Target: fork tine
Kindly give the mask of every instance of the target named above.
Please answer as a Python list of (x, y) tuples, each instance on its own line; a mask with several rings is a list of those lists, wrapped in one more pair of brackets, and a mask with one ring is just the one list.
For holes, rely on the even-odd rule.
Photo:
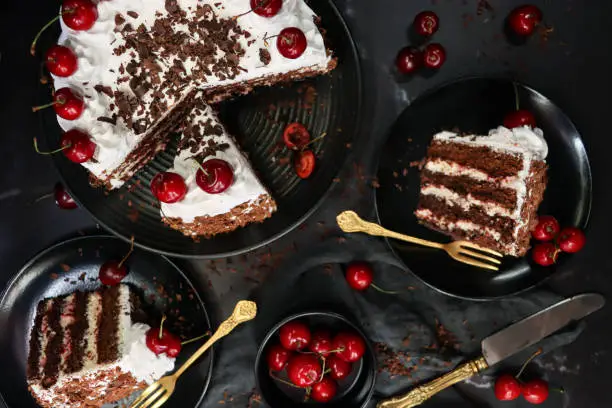
[(482, 247), (467, 241), (461, 241), (460, 246), (462, 247), (466, 247), (474, 249), (491, 254), (498, 257), (503, 257), (503, 254), (500, 253), (496, 251), (486, 248)]
[(482, 262), (477, 261), (472, 258), (471, 258), (457, 254), (456, 255), (452, 255), (453, 258), (458, 261), (467, 264), (481, 268), (496, 271), (500, 270), (496, 266)]
[(460, 249), (459, 253), (465, 255), (479, 259), (496, 264), (501, 264), (501, 262), (499, 259), (491, 257), (478, 253), (474, 251), (464, 249)]
[(166, 392), (165, 388), (161, 387), (158, 391), (151, 395), (142, 402), (140, 407), (143, 408), (148, 408), (161, 396)]
[(170, 394), (165, 394), (153, 405), (149, 408), (158, 408), (162, 406), (169, 398)]
[(160, 385), (157, 381), (145, 389), (140, 395), (130, 406), (130, 408), (135, 408), (143, 402), (150, 394), (159, 389)]

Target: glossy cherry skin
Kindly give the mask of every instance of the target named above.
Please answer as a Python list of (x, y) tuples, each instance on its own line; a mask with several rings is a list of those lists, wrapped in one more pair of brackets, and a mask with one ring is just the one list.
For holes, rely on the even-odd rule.
[(346, 280), (350, 287), (356, 290), (361, 291), (365, 290), (372, 284), (373, 278), (373, 271), (370, 265), (366, 262), (353, 262), (347, 266), (345, 276)]
[(498, 400), (503, 401), (509, 401), (517, 399), (522, 393), (521, 386), (517, 379), (513, 376), (508, 374), (504, 374), (497, 378), (494, 388), (495, 395)]
[(170, 204), (175, 203), (183, 199), (187, 191), (187, 187), (183, 178), (179, 174), (171, 172), (160, 172), (152, 179), (150, 187), (153, 194), (159, 201)]
[(350, 363), (356, 362), (361, 359), (365, 352), (365, 342), (360, 336), (354, 333), (345, 332), (337, 334), (332, 342), (333, 350), (342, 350), (336, 352), (336, 355), (343, 360)]
[(277, 15), (281, 8), (282, 8), (283, 0), (250, 0), (250, 5), (253, 12), (263, 17), (267, 17), (268, 18)]
[(286, 350), (300, 350), (308, 346), (311, 340), (311, 333), (307, 325), (299, 321), (290, 321), (281, 327), (279, 331), (279, 336), (281, 344)]
[(428, 37), (434, 34), (439, 28), (439, 18), (435, 12), (431, 11), (423, 11), (416, 15), (413, 23), (413, 27), (418, 34), (425, 37)]
[(330, 333), (326, 331), (319, 330), (312, 334), (312, 337), (309, 346), (309, 350), (318, 354), (326, 358), (332, 350), (332, 342)]
[(120, 265), (120, 261), (113, 260), (109, 260), (103, 264), (100, 268), (99, 273), (99, 278), (102, 284), (112, 286), (118, 285), (127, 275), (128, 271), (125, 264)]
[(165, 328), (163, 328), (161, 338), (160, 337), (160, 328), (150, 328), (146, 334), (146, 345), (151, 351), (157, 355), (165, 352), (169, 357), (174, 358), (180, 353), (181, 347), (181, 343), (180, 339)]
[(75, 94), (68, 86), (55, 91), (54, 98), (54, 109), (58, 116), (67, 120), (73, 120), (77, 119), (82, 115), (84, 108), (84, 102), (82, 96)]
[(326, 361), (327, 365), (331, 371), (330, 374), (333, 379), (337, 380), (341, 380), (349, 376), (352, 370), (352, 363), (347, 362), (335, 355), (331, 355)]
[(176, 358), (180, 353), (182, 349), (182, 345), (181, 341), (179, 337), (171, 333), (168, 337), (166, 341), (167, 347), (166, 353), (168, 357), (172, 358)]
[(559, 234), (560, 230), (560, 225), (558, 221), (554, 217), (550, 216), (542, 216), (538, 218), (538, 222), (535, 228), (532, 232), (533, 238), (540, 241), (552, 241)]
[(321, 381), (317, 383), (312, 386), (311, 394), (311, 398), (316, 402), (325, 403), (331, 401), (335, 396), (337, 392), (337, 385), (335, 381), (329, 377), (324, 377)]
[(303, 31), (295, 27), (289, 27), (282, 30), (277, 37), (277, 47), (279, 51), (285, 58), (292, 59), (297, 59), (304, 53), (307, 47), (307, 40)]
[(586, 242), (586, 238), (584, 232), (578, 228), (572, 227), (567, 227), (560, 231), (558, 242), (559, 247), (563, 252), (570, 253), (575, 253), (581, 250), (584, 246)]
[(314, 171), (316, 164), (316, 158), (314, 152), (310, 150), (301, 150), (295, 154), (294, 161), (294, 169), (298, 177), (302, 179), (306, 179), (310, 177)]
[(77, 57), (70, 48), (59, 45), (54, 45), (45, 53), (45, 64), (49, 72), (54, 75), (60, 77), (68, 77), (74, 73), (78, 66)]
[(267, 363), (270, 370), (275, 371), (279, 371), (283, 370), (286, 366), (292, 354), (291, 352), (281, 346), (277, 344), (272, 346), (268, 351), (267, 356)]
[(547, 382), (540, 379), (536, 379), (523, 384), (522, 389), (523, 396), (525, 400), (532, 404), (541, 404), (547, 400), (549, 393), (549, 387)]
[(63, 134), (60, 141), (60, 145), (65, 148), (63, 151), (64, 155), (71, 161), (75, 163), (83, 163), (89, 160), (93, 157), (96, 150), (96, 145), (88, 134), (77, 129), (72, 129)]
[(322, 372), (322, 368), (318, 357), (311, 354), (300, 354), (298, 353), (291, 357), (287, 366), (287, 374), (290, 381), (295, 385), (303, 388), (311, 386), (320, 379)]
[(310, 142), (311, 138), (310, 134), (304, 125), (303, 124), (296, 122), (288, 124), (283, 133), (283, 140), (285, 144), (289, 149), (294, 150), (298, 150), (306, 146)]
[(534, 261), (538, 264), (542, 266), (548, 266), (553, 265), (556, 261), (558, 256), (559, 250), (555, 245), (549, 242), (539, 243), (535, 245), (532, 251), (532, 257)]
[(66, 190), (62, 183), (57, 183), (54, 188), (54, 196), (55, 202), (58, 207), (62, 209), (72, 210), (77, 208), (77, 204), (74, 200)]
[(513, 129), (519, 127), (528, 126), (532, 128), (536, 128), (536, 122), (535, 118), (532, 113), (526, 110), (517, 110), (506, 115), (503, 123), (505, 127), (509, 129)]
[(542, 22), (542, 13), (540, 9), (533, 5), (524, 5), (513, 10), (509, 16), (508, 21), (510, 27), (517, 35), (526, 36), (530, 35), (534, 32), (536, 27)]
[(204, 191), (210, 194), (219, 194), (227, 190), (234, 183), (234, 173), (232, 168), (228, 162), (220, 159), (213, 158), (208, 160), (201, 164), (201, 166), (196, 173), (196, 184)]
[(98, 16), (97, 6), (91, 0), (64, 0), (62, 6), (62, 19), (68, 27), (74, 30), (82, 31), (89, 30), (97, 20)]
[(406, 47), (400, 50), (396, 58), (395, 64), (399, 72), (403, 74), (411, 74), (415, 72), (422, 67), (423, 63), (423, 53), (417, 49), (413, 47)]
[(431, 43), (426, 46), (423, 55), (423, 63), (425, 67), (432, 69), (438, 69), (445, 63), (446, 59), (446, 52), (444, 48), (441, 44), (437, 43)]

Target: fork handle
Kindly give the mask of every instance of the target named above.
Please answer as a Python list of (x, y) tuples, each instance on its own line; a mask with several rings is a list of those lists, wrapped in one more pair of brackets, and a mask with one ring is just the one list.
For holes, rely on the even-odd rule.
[(378, 236), (396, 239), (407, 242), (423, 246), (440, 249), (444, 249), (444, 244), (422, 239), (399, 233), (389, 230), (377, 224), (370, 222), (360, 220), (359, 226), (360, 226), (362, 232), (374, 236)]

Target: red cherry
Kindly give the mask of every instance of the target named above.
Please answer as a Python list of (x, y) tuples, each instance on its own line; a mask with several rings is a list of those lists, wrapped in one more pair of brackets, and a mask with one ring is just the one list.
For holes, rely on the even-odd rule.
[(252, 11), (261, 16), (269, 18), (277, 15), (280, 10), (282, 6), (282, 0), (250, 0), (250, 4)]
[(400, 50), (396, 58), (396, 66), (399, 72), (403, 74), (411, 74), (417, 71), (423, 64), (423, 53), (417, 49), (412, 47), (406, 47)]
[(53, 45), (47, 52), (45, 56), (45, 63), (49, 72), (54, 75), (60, 77), (67, 77), (73, 74), (77, 68), (77, 57), (70, 48), (59, 45)]
[(503, 401), (509, 401), (517, 399), (522, 393), (520, 384), (517, 379), (513, 376), (508, 374), (504, 374), (497, 378), (494, 389), (495, 395), (498, 400)]
[(538, 218), (538, 222), (535, 228), (532, 232), (533, 238), (540, 241), (551, 241), (556, 237), (560, 230), (560, 225), (558, 221), (554, 217), (550, 216), (542, 216)]
[(513, 10), (510, 14), (508, 20), (510, 27), (517, 35), (526, 36), (530, 35), (534, 32), (536, 27), (542, 22), (542, 13), (540, 9), (533, 5), (524, 5)]
[(577, 228), (573, 227), (567, 227), (560, 231), (558, 242), (559, 247), (563, 252), (570, 253), (575, 253), (579, 251), (584, 247), (586, 240), (585, 235), (583, 231)]
[(325, 331), (316, 331), (312, 336), (311, 341), (309, 345), (309, 350), (318, 354), (324, 357), (328, 356), (332, 350), (332, 345), (331, 336), (329, 332)]
[(439, 28), (439, 19), (436, 13), (432, 11), (423, 11), (416, 15), (413, 23), (413, 27), (419, 35), (426, 37), (433, 35)]
[(333, 350), (341, 350), (336, 352), (336, 355), (343, 360), (350, 363), (355, 362), (362, 358), (365, 352), (365, 342), (359, 335), (347, 332), (337, 334), (332, 343)]
[(547, 382), (540, 379), (536, 379), (523, 384), (522, 389), (523, 396), (525, 400), (532, 404), (540, 404), (546, 401), (548, 397), (549, 393), (549, 387)]
[(267, 357), (267, 363), (270, 370), (275, 371), (280, 371), (284, 369), (288, 362), (292, 354), (291, 352), (284, 348), (280, 345), (274, 345), (268, 350)]
[(535, 246), (532, 252), (533, 261), (542, 266), (548, 266), (553, 265), (556, 261), (558, 256), (559, 250), (555, 245), (549, 242), (544, 243), (540, 243)]
[[(157, 355), (164, 353), (173, 358), (180, 352), (181, 342), (179, 338), (164, 328), (159, 328), (150, 328), (146, 334), (146, 345), (151, 351)], [(161, 330), (161, 336), (159, 335)]]
[(234, 173), (232, 168), (228, 162), (220, 159), (213, 158), (206, 161), (200, 165), (200, 167), (196, 173), (196, 182), (202, 190), (210, 194), (218, 194), (225, 191), (233, 184), (234, 178)]
[(66, 190), (62, 183), (57, 183), (54, 188), (54, 196), (56, 205), (60, 208), (69, 210), (77, 208), (77, 204), (74, 200)]
[(285, 349), (290, 350), (300, 350), (308, 346), (311, 340), (311, 334), (309, 328), (303, 323), (299, 321), (290, 321), (281, 327), (279, 331), (280, 342)]
[(304, 388), (312, 385), (320, 379), (322, 372), (322, 368), (318, 358), (316, 356), (307, 354), (297, 354), (291, 357), (287, 365), (287, 374), (290, 381), (296, 386)]
[(97, 6), (91, 0), (64, 0), (62, 6), (62, 19), (67, 26), (72, 29), (82, 31), (89, 30), (97, 20), (98, 16)]
[(536, 128), (536, 122), (535, 118), (532, 113), (526, 110), (517, 110), (506, 115), (503, 122), (505, 127), (509, 129), (513, 129), (519, 127), (528, 126), (532, 128)]
[(362, 291), (368, 288), (372, 284), (373, 278), (373, 271), (371, 267), (368, 263), (364, 262), (353, 262), (347, 266), (346, 271), (345, 278), (349, 285), (355, 290)]
[(446, 57), (446, 52), (444, 48), (441, 44), (437, 43), (431, 43), (426, 46), (424, 51), (423, 58), (423, 62), (426, 67), (432, 69), (438, 69), (445, 63)]
[(63, 134), (60, 140), (64, 155), (71, 161), (75, 163), (83, 163), (89, 160), (93, 157), (96, 150), (96, 145), (88, 134), (76, 129), (72, 129)]
[(286, 58), (293, 59), (297, 59), (303, 54), (307, 47), (307, 40), (305, 34), (298, 28), (294, 27), (290, 27), (282, 30), (279, 34), (277, 40), (277, 47), (280, 53)]
[(296, 122), (288, 124), (283, 133), (283, 139), (286, 146), (290, 149), (294, 150), (298, 150), (306, 146), (310, 142), (311, 138), (310, 134), (304, 125), (303, 126), (301, 123)]
[(106, 262), (100, 267), (99, 274), (99, 278), (102, 284), (112, 286), (118, 285), (127, 275), (128, 271), (126, 266), (119, 261), (111, 260)]
[(80, 117), (84, 109), (84, 102), (82, 96), (75, 94), (68, 86), (55, 91), (52, 103), (32, 108), (33, 112), (35, 112), (53, 106), (57, 115), (66, 120), (74, 120)]
[(169, 333), (166, 339), (167, 348), (166, 352), (167, 356), (171, 358), (175, 358), (179, 355), (182, 348), (182, 344), (180, 338), (177, 336), (171, 333)]
[(313, 172), (315, 168), (316, 160), (314, 153), (310, 150), (303, 150), (298, 152), (297, 152), (294, 158), (294, 169), (298, 177), (302, 179), (306, 179), (310, 177)]
[(311, 394), (311, 398), (315, 401), (323, 403), (328, 402), (333, 399), (337, 392), (337, 385), (335, 381), (328, 377), (324, 377), (321, 381), (317, 383), (312, 386)]
[(183, 178), (179, 174), (171, 172), (160, 172), (152, 179), (150, 187), (153, 194), (159, 201), (170, 204), (175, 203), (183, 199), (187, 191), (187, 187)]
[(351, 373), (352, 369), (352, 364), (343, 360), (335, 355), (331, 355), (327, 360), (327, 365), (331, 371), (330, 374), (333, 379), (337, 380), (341, 380), (347, 377)]

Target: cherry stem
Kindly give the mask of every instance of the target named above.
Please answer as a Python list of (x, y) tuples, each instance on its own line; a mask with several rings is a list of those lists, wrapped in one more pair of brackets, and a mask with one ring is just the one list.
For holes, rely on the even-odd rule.
[(44, 152), (40, 151), (37, 143), (37, 139), (35, 136), (33, 139), (33, 143), (35, 151), (39, 154), (46, 155), (51, 155), (60, 152), (69, 148), (73, 145), (69, 144), (62, 147), (53, 151), (48, 152)]
[(63, 14), (67, 14), (73, 12), (71, 11), (63, 11), (55, 17), (44, 26), (43, 27), (37, 34), (34, 39), (31, 45), (30, 52), (32, 56), (36, 56), (36, 46), (39, 39), (43, 32), (58, 20)]
[(209, 173), (205, 170), (200, 162), (196, 159), (192, 157), (191, 159), (195, 161), (195, 162), (199, 168), (204, 174), (205, 176), (210, 177)]
[(316, 138), (312, 140), (303, 146), (301, 150), (303, 150), (308, 146), (322, 139), (326, 136), (327, 136), (327, 132), (325, 132)]
[(269, 373), (270, 377), (282, 383), (292, 387), (294, 388), (303, 389), (303, 388), (296, 385), (288, 381), (284, 380), (277, 376), (270, 370)]
[(160, 323), (159, 334), (159, 338), (161, 341), (162, 337), (163, 331), (163, 326), (166, 319), (166, 315), (163, 315)]
[(399, 291), (391, 291), (385, 290), (372, 283), (371, 286), (373, 288), (379, 292), (387, 294), (392, 294), (392, 295), (400, 293)]
[(50, 198), (54, 196), (54, 193), (52, 192), (43, 195), (35, 199), (32, 203), (34, 204), (39, 202), (45, 199)]
[(252, 9), (246, 12), (233, 17), (232, 16), (232, 20), (236, 20), (241, 17), (255, 11), (256, 10), (266, 6), (270, 3), (271, 0), (262, 0), (257, 2), (256, 6)]
[(121, 267), (125, 261), (126, 261), (133, 251), (134, 247), (134, 236), (132, 236), (131, 239), (131, 246), (129, 251), (128, 252), (119, 263), (119, 268), (121, 268)]
[[(319, 355), (324, 358), (326, 357), (321, 354), (323, 353), (307, 351), (302, 351), (298, 350), (298, 353), (303, 354), (312, 354)], [(340, 349), (332, 350), (326, 353), (326, 354), (330, 355), (329, 354), (341, 352), (345, 350), (344, 348), (338, 348)]]
[(205, 337), (210, 336), (210, 332), (207, 332), (197, 337), (181, 342), (181, 345), (184, 345), (192, 343), (202, 339)]
[(55, 101), (44, 105), (33, 107), (32, 108), (32, 112), (37, 112), (43, 109), (59, 104), (59, 101)]
[(513, 82), (513, 85), (515, 97), (515, 105), (516, 111), (518, 111), (520, 106), (518, 88), (516, 82)]
[(542, 349), (540, 348), (529, 357), (525, 362), (518, 373), (517, 372), (516, 379), (518, 380), (523, 373), (528, 364), (536, 357), (542, 353)]
[(322, 367), (322, 372), (320, 377), (318, 381), (319, 382), (321, 382), (323, 379), (325, 374), (326, 366), (326, 359), (324, 358), (321, 359), (323, 360)]

